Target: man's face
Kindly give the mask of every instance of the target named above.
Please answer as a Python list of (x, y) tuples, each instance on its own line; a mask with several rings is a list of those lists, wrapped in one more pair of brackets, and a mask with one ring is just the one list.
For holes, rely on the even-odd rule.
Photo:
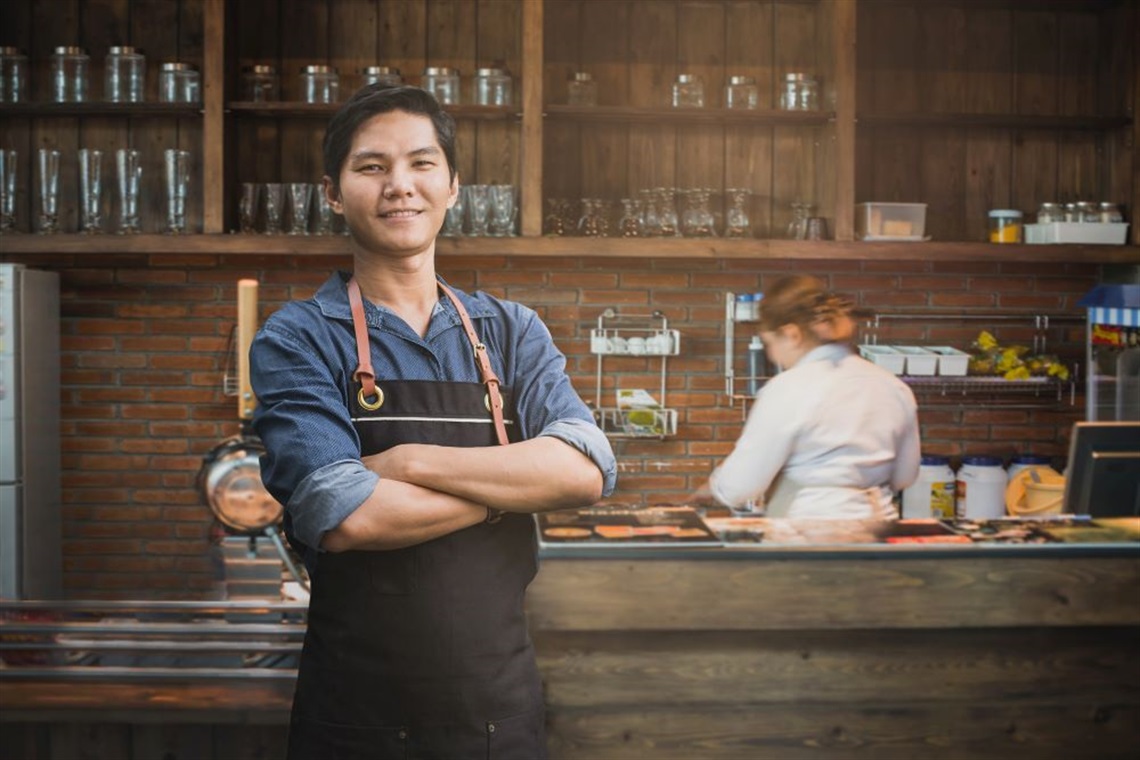
[(442, 224), (447, 209), (456, 202), (459, 179), (452, 180), (446, 160), (429, 116), (392, 111), (374, 116), (358, 129), (340, 173), (339, 195), (334, 193), (331, 183), (325, 178), (325, 190), (334, 211), (343, 214), (356, 242), (369, 252), (414, 255), (431, 249)]

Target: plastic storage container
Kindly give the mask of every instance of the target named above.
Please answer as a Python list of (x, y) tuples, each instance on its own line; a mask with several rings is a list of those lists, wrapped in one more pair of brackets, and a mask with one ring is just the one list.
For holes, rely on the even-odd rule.
[(1022, 243), (1023, 217), (1022, 211), (1009, 209), (995, 209), (988, 212), (989, 226), (989, 242), (994, 243)]
[(938, 356), (938, 365), (937, 374), (943, 376), (963, 376), (967, 374), (970, 355), (958, 349), (948, 346), (930, 346), (925, 349)]
[(955, 475), (949, 464), (948, 458), (943, 456), (930, 456), (924, 455), (921, 459), (921, 464), (917, 480), (902, 492), (902, 507), (901, 516), (906, 519), (953, 519), (956, 512), (956, 484)]
[(869, 202), (856, 204), (856, 237), (861, 240), (878, 241), (919, 241), (924, 239), (927, 203), (895, 203)]
[(906, 360), (904, 374), (920, 376), (930, 376), (935, 374), (939, 357), (932, 352), (922, 347), (914, 346), (897, 345), (891, 347), (904, 356)]
[[(1050, 457), (1042, 455), (1021, 454), (1016, 456), (1012, 459), (1007, 472), (1007, 478), (1010, 482), (1021, 472), (1031, 467), (1047, 468), (1052, 470)], [(1054, 471), (1051, 471), (1055, 474), (1059, 474)]]
[(896, 375), (903, 375), (906, 362), (906, 356), (889, 346), (864, 344), (859, 346), (860, 356)]
[(1007, 485), (1007, 476), (1000, 459), (996, 457), (980, 456), (968, 456), (963, 458), (962, 465), (958, 471), (956, 481), (956, 516), (960, 519), (985, 520), (1002, 518), (1006, 514), (1005, 493)]
[(1128, 223), (1090, 223), (1058, 221), (1044, 224), (1024, 224), (1025, 242), (1031, 244), (1053, 244), (1072, 243), (1122, 245), (1127, 242)]

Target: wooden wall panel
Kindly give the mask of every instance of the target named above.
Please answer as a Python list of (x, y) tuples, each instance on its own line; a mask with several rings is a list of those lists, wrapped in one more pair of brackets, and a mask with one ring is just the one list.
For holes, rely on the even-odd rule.
[[(283, 100), (302, 101), (301, 68), (306, 65), (329, 63), (331, 51), (329, 45), (330, 13), (330, 0), (308, 0), (303, 3), (281, 4), (281, 87)], [(318, 119), (282, 119), (280, 129), (280, 182), (316, 182), (323, 174), (323, 164), (320, 145), (324, 132), (325, 122)], [(289, 215), (286, 211), (285, 222), (287, 226)], [(355, 38), (356, 44), (360, 44), (359, 38)], [(290, 206), (286, 197), (285, 206)]]
[[(479, 0), (477, 8), (476, 53), (476, 68), (504, 65), (513, 77), (513, 102), (516, 109), (521, 101), (522, 88), (519, 78), (521, 70), (521, 5), (515, 0)], [(476, 151), (476, 173), (481, 183), (519, 185), (520, 133), (518, 121), (480, 121), (475, 125)], [(465, 102), (474, 102), (473, 85), (465, 95)]]
[[(631, 33), (628, 2), (584, 3), (581, 8), (580, 46), (582, 60), (590, 62), (590, 69), (598, 83), (599, 103), (628, 104), (629, 84), (626, 53)], [(588, 139), (584, 135), (580, 142), (581, 192), (584, 197), (612, 200), (626, 194), (628, 186), (628, 131), (623, 125), (593, 124), (588, 127)]]
[[(426, 29), (425, 66), (445, 66), (459, 69), (462, 85), (469, 88), (470, 78), (474, 73), (473, 62), (476, 58), (477, 4), (468, 0), (426, 0)], [(456, 137), (457, 167), (462, 181), (468, 184), (487, 184), (477, 171), (476, 126), (470, 122), (461, 121), (457, 124)], [(469, 89), (461, 97), (461, 102), (469, 97)]]
[[(566, 79), (571, 73), (583, 69), (580, 57), (580, 4), (574, 0), (548, 0), (544, 7), (544, 99), (546, 103), (565, 103), (567, 98)], [(543, 126), (543, 203), (553, 199), (576, 199), (581, 197), (580, 178), (577, 161), (580, 152), (578, 124), (573, 122), (554, 122), (547, 120)], [(543, 212), (545, 221), (549, 208), (548, 204)]]
[[(778, 236), (771, 228), (773, 188), (772, 178), (773, 146), (772, 130), (768, 128), (730, 125), (725, 128), (724, 163), (724, 187), (729, 188), (746, 188), (752, 190), (752, 198), (747, 208), (754, 236), (762, 238)], [(756, 41), (774, 39), (774, 5), (734, 2), (727, 5), (725, 23), (726, 35), (725, 74), (752, 76), (756, 79), (759, 92), (759, 108), (772, 108), (774, 68), (770, 48)]]
[[(640, 107), (660, 107), (671, 102), (672, 85), (676, 75), (676, 49), (678, 42), (677, 14), (672, 3), (654, 3), (632, 2), (629, 7), (629, 48), (628, 91), (629, 105)], [(629, 127), (628, 166), (630, 194), (644, 189), (676, 187), (677, 183), (678, 129), (664, 124), (634, 124)]]

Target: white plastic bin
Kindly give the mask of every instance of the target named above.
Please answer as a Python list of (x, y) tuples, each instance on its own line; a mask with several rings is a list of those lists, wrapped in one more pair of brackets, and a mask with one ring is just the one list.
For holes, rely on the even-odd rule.
[(889, 346), (866, 344), (858, 346), (861, 356), (870, 361), (897, 375), (902, 375), (905, 367), (906, 356)]

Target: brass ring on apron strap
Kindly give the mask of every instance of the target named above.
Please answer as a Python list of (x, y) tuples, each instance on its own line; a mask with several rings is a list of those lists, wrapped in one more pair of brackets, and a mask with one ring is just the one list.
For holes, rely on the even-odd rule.
[(484, 399), (485, 407), (489, 413), (492, 411), (490, 399), (489, 394), (485, 394)]
[(358, 402), (361, 407), (368, 411), (374, 411), (378, 409), (383, 405), (385, 398), (383, 390), (377, 385), (375, 392), (376, 401), (372, 402), (368, 401), (366, 398), (363, 386), (358, 390)]

